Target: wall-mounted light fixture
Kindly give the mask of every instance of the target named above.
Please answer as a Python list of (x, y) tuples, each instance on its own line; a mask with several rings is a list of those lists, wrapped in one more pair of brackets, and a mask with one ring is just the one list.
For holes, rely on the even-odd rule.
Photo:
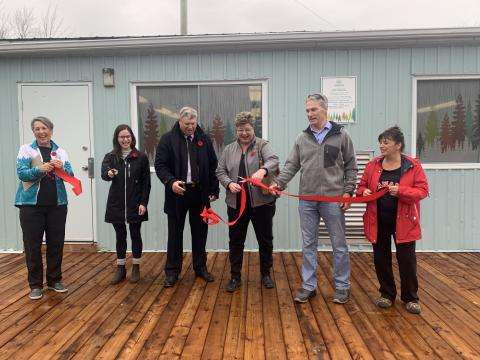
[(103, 85), (106, 87), (113, 87), (114, 85), (114, 69), (112, 68), (103, 68)]

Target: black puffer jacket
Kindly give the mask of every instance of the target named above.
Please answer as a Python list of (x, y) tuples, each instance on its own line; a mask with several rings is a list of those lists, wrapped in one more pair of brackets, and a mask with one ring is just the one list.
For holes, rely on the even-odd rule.
[[(148, 220), (148, 212), (141, 216), (137, 213), (140, 205), (147, 207), (149, 199), (151, 185), (150, 178), (150, 168), (147, 156), (134, 148), (124, 161), (122, 158), (119, 162), (113, 153), (106, 154), (102, 163), (101, 176), (103, 180), (112, 182), (109, 191), (105, 216), (105, 222), (110, 223), (125, 223), (125, 218), (127, 223), (135, 223)], [(118, 170), (118, 174), (112, 179), (106, 174), (110, 169), (114, 169)]]

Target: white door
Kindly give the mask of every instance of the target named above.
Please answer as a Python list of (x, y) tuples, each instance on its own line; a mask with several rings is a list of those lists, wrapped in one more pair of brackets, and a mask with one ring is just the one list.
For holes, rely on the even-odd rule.
[(21, 144), (29, 143), (34, 139), (31, 129), (31, 120), (37, 116), (44, 116), (50, 119), (54, 124), (52, 140), (65, 149), (68, 154), (75, 176), (82, 181), (83, 194), (77, 196), (71, 191), (71, 184), (65, 184), (69, 201), (65, 241), (94, 241), (94, 205), (93, 182), (88, 175), (88, 159), (93, 157), (91, 133), (90, 84), (20, 84), (19, 88), (20, 112), (20, 136)]

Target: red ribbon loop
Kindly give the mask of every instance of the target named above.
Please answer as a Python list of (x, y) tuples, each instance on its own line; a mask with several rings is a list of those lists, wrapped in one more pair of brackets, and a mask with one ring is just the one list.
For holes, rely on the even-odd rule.
[(82, 192), (82, 188), (81, 181), (73, 176), (72, 176), (68, 174), (63, 170), (56, 168), (55, 167), (54, 171), (56, 175), (57, 176), (66, 182), (67, 182), (73, 186), (72, 190), (77, 196), (81, 194)]
[[(278, 195), (284, 195), (306, 200), (325, 202), (350, 203), (364, 203), (376, 200), (384, 195), (388, 192), (388, 188), (382, 188), (382, 189), (368, 196), (356, 197), (351, 197), (333, 196), (335, 197), (324, 196), (302, 195), (292, 194), (282, 191), (274, 191)], [(238, 217), (234, 221), (228, 222), (224, 220), (210, 208), (208, 209), (205, 208), (200, 215), (205, 223), (209, 225), (214, 225), (221, 221), (230, 226), (234, 225), (242, 215), (246, 206), (246, 192), (244, 187), (247, 182), (255, 186), (270, 190), (272, 190), (260, 181), (250, 178), (246, 178), (242, 180), (241, 199)]]

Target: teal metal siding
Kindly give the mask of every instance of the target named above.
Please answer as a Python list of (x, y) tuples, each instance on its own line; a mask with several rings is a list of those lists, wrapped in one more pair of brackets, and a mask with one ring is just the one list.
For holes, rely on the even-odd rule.
[[(113, 128), (119, 123), (130, 122), (130, 81), (209, 81), (266, 79), (268, 91), (268, 137), (283, 163), (297, 134), (307, 126), (304, 110), (305, 95), (320, 90), (320, 77), (325, 76), (357, 75), (358, 123), (347, 126), (358, 150), (377, 149), (377, 134), (387, 127), (397, 123), (403, 128), (407, 139), (407, 154), (411, 144), (412, 75), (467, 74), (480, 72), (480, 47), (460, 47), (402, 48), (371, 48), (330, 50), (308, 49), (289, 49), (281, 51), (211, 53), (171, 55), (22, 57), (24, 58), (0, 58), (0, 113), (2, 128), (0, 139), (3, 168), (7, 170), (0, 185), (0, 196), (4, 205), (0, 211), (0, 249), (22, 250), (21, 230), (18, 221), (18, 211), (12, 206), (16, 187), (15, 160), (19, 145), (18, 127), (17, 82), (89, 81), (93, 83), (93, 107), (97, 210), (97, 241), (102, 248), (112, 251), (115, 247), (113, 227), (103, 222), (108, 185), (98, 177), (102, 157), (110, 148)], [(480, 169), (465, 170), (427, 170), (432, 196), (422, 202), (422, 219), (424, 238), (417, 246), (423, 250), (480, 250), (480, 223), (474, 217), (479, 200)], [(275, 249), (301, 249), (301, 240), (296, 199), (282, 198), (277, 203), (277, 213), (275, 219)], [(150, 221), (143, 225), (145, 250), (164, 250), (166, 246), (166, 217), (163, 213), (164, 189), (153, 173), (150, 207)], [(210, 228), (207, 246), (211, 249), (228, 249), (228, 232), (224, 225)], [(115, 68), (115, 88), (102, 87), (102, 67)], [(213, 205), (222, 215), (226, 213), (223, 196)], [(257, 245), (251, 228), (246, 248), (255, 249)], [(289, 191), (296, 192), (298, 188), (298, 177), (289, 186)], [(187, 230), (185, 246), (189, 247), (189, 238)]]

